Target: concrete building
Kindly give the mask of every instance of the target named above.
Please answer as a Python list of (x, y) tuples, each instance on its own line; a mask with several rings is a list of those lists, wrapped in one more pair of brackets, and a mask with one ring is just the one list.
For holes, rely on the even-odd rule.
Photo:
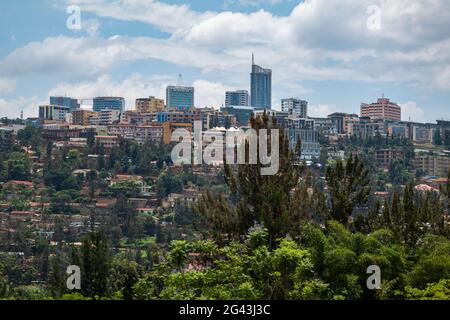
[(138, 144), (143, 144), (148, 141), (152, 141), (153, 142), (158, 143), (163, 141), (163, 126), (161, 125), (150, 125), (146, 126), (137, 126), (135, 132), (135, 139), (134, 137), (135, 142), (140, 143)]
[(236, 118), (236, 122), (238, 126), (248, 126), (249, 124), (252, 113), (256, 110), (252, 107), (238, 106), (230, 106), (228, 107), (224, 107), (219, 110), (224, 114), (229, 115), (230, 115)]
[(282, 111), (287, 112), (291, 115), (294, 115), (301, 118), (305, 118), (307, 117), (308, 109), (308, 103), (307, 101), (295, 98), (289, 98), (287, 99), (282, 99), (281, 101), (281, 105)]
[(236, 91), (230, 91), (226, 92), (225, 96), (225, 105), (226, 107), (233, 106), (248, 106), (249, 104), (249, 94), (247, 90), (238, 90)]
[(79, 125), (88, 126), (90, 122), (90, 119), (94, 117), (98, 117), (98, 113), (90, 110), (78, 109), (80, 110), (73, 111), (72, 114), (72, 124), (77, 125)]
[(92, 125), (108, 125), (120, 122), (121, 112), (120, 110), (108, 109), (104, 109), (100, 111), (99, 111), (97, 117), (91, 117), (89, 120), (89, 124)]
[(301, 143), (301, 160), (306, 160), (319, 159), (320, 155), (320, 144), (318, 140), (318, 134), (315, 128), (314, 120), (310, 119), (298, 118), (287, 118), (285, 127), (284, 127), (286, 136), (289, 141), (289, 146), (291, 150), (295, 150), (300, 140)]
[(153, 124), (151, 123), (156, 122), (157, 114), (156, 112), (152, 113), (143, 113), (135, 111), (124, 111), (126, 112), (122, 113), (121, 118), (122, 122), (139, 126), (148, 125)]
[(168, 122), (177, 123), (188, 123), (193, 125), (195, 121), (202, 121), (202, 114), (201, 109), (192, 108), (187, 110), (179, 111), (174, 110), (161, 112), (157, 113), (156, 117), (156, 121), (160, 123)]
[(152, 96), (148, 97), (150, 98), (142, 98), (136, 99), (135, 110), (136, 111), (140, 113), (154, 113), (164, 111), (165, 107), (165, 103), (164, 99), (158, 99)]
[(348, 134), (351, 129), (352, 124), (359, 121), (359, 116), (355, 114), (351, 114), (345, 113), (338, 112), (328, 115), (328, 118), (331, 119), (332, 123), (335, 127), (337, 131), (338, 134)]
[(114, 136), (118, 136), (128, 140), (134, 140), (136, 126), (135, 125), (125, 124), (111, 124), (113, 125), (108, 125), (107, 128), (108, 135)]
[(66, 119), (66, 115), (70, 112), (70, 108), (65, 106), (51, 105), (41, 105), (43, 106), (39, 106), (39, 118), (43, 120), (49, 120), (57, 122), (61, 122), (64, 123)]
[(396, 160), (404, 160), (405, 156), (404, 151), (400, 149), (390, 148), (386, 149), (383, 149), (375, 150), (375, 158), (378, 164), (379, 164), (386, 167), (387, 166), (393, 161)]
[(180, 123), (164, 122), (163, 124), (162, 122), (163, 134), (163, 142), (164, 144), (168, 144), (172, 143), (171, 140), (172, 134), (175, 130), (180, 129), (184, 129), (190, 132), (194, 131), (193, 130), (192, 125), (189, 123)]
[(351, 128), (346, 132), (350, 135), (354, 135), (360, 138), (364, 139), (368, 137), (373, 137), (378, 134), (383, 136), (386, 135), (386, 129), (385, 122), (381, 120), (374, 121), (368, 117), (361, 117), (358, 122), (352, 123)]
[(315, 130), (325, 135), (335, 135), (338, 133), (336, 124), (335, 124), (331, 118), (307, 117), (310, 119), (314, 120), (314, 124)]
[(417, 154), (413, 160), (413, 164), (416, 171), (422, 171), (425, 175), (443, 177), (447, 177), (450, 170), (450, 153), (437, 153), (431, 154), (427, 152), (421, 152)]
[(117, 146), (119, 143), (119, 137), (115, 136), (95, 136), (95, 142), (102, 146), (104, 149), (109, 151), (110, 150), (115, 146)]
[(397, 121), (401, 121), (401, 107), (397, 104), (392, 102), (386, 98), (379, 98), (376, 103), (369, 104), (363, 103), (361, 105), (361, 117), (369, 117), (372, 119), (377, 119)]
[(125, 99), (121, 97), (97, 97), (93, 99), (93, 111), (98, 112), (105, 110), (117, 110), (121, 112), (125, 111)]

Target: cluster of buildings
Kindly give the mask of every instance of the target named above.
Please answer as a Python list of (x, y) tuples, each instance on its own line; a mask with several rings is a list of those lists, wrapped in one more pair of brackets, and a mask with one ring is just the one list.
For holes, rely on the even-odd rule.
[[(165, 100), (153, 96), (136, 99), (134, 110), (125, 110), (125, 99), (121, 97), (94, 97), (92, 110), (82, 109), (77, 99), (66, 97), (51, 97), (49, 105), (39, 106), (39, 119), (32, 119), (36, 124), (44, 127), (45, 136), (52, 138), (80, 139), (85, 136), (86, 131), (95, 131), (96, 140), (108, 148), (115, 145), (120, 137), (142, 143), (148, 140), (159, 142), (170, 143), (172, 132), (179, 128), (192, 130), (194, 122), (202, 121), (204, 131), (213, 128), (248, 128), (250, 117), (265, 113), (270, 117), (275, 117), (280, 127), (284, 129), (293, 149), (301, 140), (302, 150), (302, 159), (311, 160), (320, 156), (319, 135), (327, 136), (331, 141), (338, 141), (341, 137), (355, 136), (364, 139), (375, 135), (404, 137), (416, 144), (425, 145), (432, 144), (437, 131), (444, 137), (450, 130), (450, 121), (438, 121), (434, 124), (428, 123), (419, 123), (401, 120), (401, 107), (384, 96), (373, 103), (362, 103), (360, 107), (360, 115), (337, 112), (324, 117), (308, 117), (308, 102), (298, 98), (281, 99), (281, 110), (272, 110), (272, 70), (256, 65), (252, 56), (250, 83), (250, 92), (244, 89), (225, 92), (225, 104), (219, 108), (195, 108), (195, 88), (187, 86), (167, 86)], [(397, 152), (387, 152), (379, 158), (390, 160), (397, 156)], [(425, 164), (421, 167), (433, 167)]]

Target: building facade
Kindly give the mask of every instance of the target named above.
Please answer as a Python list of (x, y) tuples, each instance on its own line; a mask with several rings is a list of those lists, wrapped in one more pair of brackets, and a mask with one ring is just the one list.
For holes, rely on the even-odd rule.
[(369, 117), (372, 119), (377, 119), (397, 121), (401, 121), (401, 107), (397, 104), (392, 102), (386, 98), (379, 98), (376, 103), (369, 104), (363, 103), (361, 105), (361, 117)]
[(413, 164), (416, 171), (419, 171), (425, 174), (430, 176), (447, 177), (450, 167), (450, 154), (441, 153), (437, 154), (421, 153), (423, 154), (417, 154), (413, 160)]
[(142, 98), (136, 99), (135, 109), (137, 112), (144, 113), (152, 113), (164, 111), (165, 107), (165, 101), (162, 99), (158, 99), (152, 96), (148, 98)]
[(98, 113), (90, 110), (86, 110), (81, 109), (74, 111), (72, 113), (72, 122), (74, 125), (78, 125), (87, 126), (90, 124), (90, 119), (93, 118), (98, 117)]
[(225, 96), (225, 105), (226, 107), (233, 106), (248, 106), (249, 104), (249, 94), (247, 90), (238, 90), (236, 91), (230, 91), (226, 92)]
[(248, 126), (250, 121), (251, 116), (255, 109), (253, 107), (237, 106), (228, 106), (230, 107), (225, 107), (220, 109), (221, 112), (225, 115), (230, 115), (236, 118), (236, 124), (240, 126)]
[(299, 160), (308, 160), (319, 159), (321, 150), (317, 131), (313, 128), (315, 128), (314, 120), (310, 119), (298, 118), (293, 118), (289, 117), (291, 118), (287, 118), (285, 126), (285, 134), (289, 141), (289, 146), (291, 150), (296, 150), (299, 142), (301, 143), (301, 156)]
[(305, 118), (307, 117), (308, 107), (308, 103), (307, 101), (295, 98), (289, 98), (287, 99), (282, 99), (281, 102), (282, 111), (287, 112), (291, 115), (293, 115), (297, 116), (301, 118)]
[(186, 110), (190, 109), (194, 107), (195, 95), (195, 91), (193, 87), (175, 86), (168, 86), (166, 90), (166, 98), (167, 108), (170, 109)]
[(92, 125), (108, 125), (120, 122), (121, 113), (119, 110), (109, 109), (105, 109), (98, 112), (98, 116), (89, 118), (89, 124)]
[(272, 105), (272, 70), (263, 68), (255, 64), (253, 59), (252, 63), (251, 82), (251, 107), (258, 109), (271, 109)]
[(39, 106), (39, 118), (43, 120), (49, 120), (59, 122), (65, 122), (66, 120), (66, 115), (70, 112), (70, 108), (65, 106), (53, 105), (41, 105), (43, 106)]
[(125, 111), (125, 99), (121, 97), (97, 97), (93, 99), (93, 111), (98, 112), (105, 110), (117, 110), (121, 112)]
[(78, 100), (73, 98), (60, 96), (51, 96), (50, 99), (50, 105), (55, 105), (60, 106), (69, 107), (70, 111), (72, 112), (80, 108), (80, 103), (79, 105)]

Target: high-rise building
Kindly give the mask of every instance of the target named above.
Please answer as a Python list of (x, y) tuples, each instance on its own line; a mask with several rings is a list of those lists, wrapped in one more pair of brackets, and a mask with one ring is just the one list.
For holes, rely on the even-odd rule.
[(66, 120), (66, 115), (70, 112), (70, 108), (65, 106), (53, 105), (41, 105), (43, 106), (39, 106), (39, 118), (42, 120), (48, 120), (61, 122), (65, 122)]
[(71, 112), (72, 112), (80, 108), (80, 103), (79, 105), (78, 100), (73, 98), (60, 96), (51, 96), (50, 99), (50, 105), (54, 105), (61, 106), (69, 107)]
[(282, 111), (287, 112), (291, 115), (294, 115), (300, 118), (306, 118), (307, 116), (308, 103), (307, 101), (294, 98), (290, 98), (286, 99), (282, 99), (281, 103), (282, 109)]
[(194, 107), (194, 87), (174, 86), (168, 86), (166, 90), (166, 100), (167, 108), (170, 109), (174, 108), (180, 110), (186, 110), (190, 109)]
[(125, 111), (125, 99), (121, 97), (97, 97), (93, 99), (93, 111), (98, 112), (99, 112), (103, 110), (117, 110), (121, 112)]
[(158, 99), (152, 96), (148, 98), (142, 98), (136, 99), (136, 103), (135, 108), (136, 111), (142, 113), (149, 113), (160, 112), (164, 111), (165, 105), (165, 103), (163, 99)]
[(249, 94), (247, 90), (238, 90), (236, 91), (230, 91), (226, 92), (225, 102), (225, 106), (227, 107), (232, 106), (248, 106), (249, 104)]
[(369, 104), (361, 103), (361, 117), (369, 117), (372, 119), (376, 119), (397, 121), (401, 121), (401, 107), (397, 104), (392, 102), (388, 99), (383, 97), (383, 98), (378, 99), (376, 103)]
[(252, 56), (252, 61), (251, 84), (251, 106), (257, 109), (271, 109), (271, 105), (272, 93), (271, 95), (272, 87), (272, 70), (263, 68), (259, 66), (254, 63), (254, 56)]

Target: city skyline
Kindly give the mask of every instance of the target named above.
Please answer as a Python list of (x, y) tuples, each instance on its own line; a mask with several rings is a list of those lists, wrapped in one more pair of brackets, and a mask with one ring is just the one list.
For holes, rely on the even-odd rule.
[[(449, 119), (450, 81), (448, 22), (443, 18), (450, 8), (448, 0), (439, 1), (427, 10), (426, 1), (413, 1), (416, 5), (406, 12), (402, 9), (403, 1), (395, 4), (387, 3), (382, 6), (383, 24), (379, 32), (366, 28), (367, 10), (372, 1), (361, 1), (357, 3), (330, 1), (255, 1), (246, 4), (242, 1), (211, 1), (205, 4), (183, 1), (137, 1), (136, 7), (126, 1), (106, 3), (99, 1), (69, 1), (56, 0), (41, 2), (18, 1), (13, 4), (0, 3), (0, 8), (4, 15), (0, 30), (0, 111), (3, 116), (19, 117), (22, 109), (25, 117), (36, 116), (38, 105), (47, 103), (50, 95), (65, 95), (79, 99), (92, 98), (96, 96), (125, 96), (127, 109), (133, 109), (135, 99), (149, 96), (164, 97), (166, 85), (175, 84), (179, 73), (183, 74), (186, 83), (195, 87), (197, 107), (223, 106), (225, 91), (249, 90), (249, 56), (254, 52), (260, 65), (273, 70), (273, 88), (272, 107), (279, 110), (282, 98), (297, 97), (310, 102), (309, 110), (312, 116), (323, 116), (336, 111), (358, 113), (360, 104), (365, 101), (376, 101), (383, 92), (402, 107), (403, 120), (433, 122), (437, 119)], [(66, 27), (66, 21), (70, 15), (65, 12), (69, 4), (77, 5), (81, 8), (82, 30), (71, 30)], [(324, 4), (340, 24), (325, 19)], [(162, 19), (156, 8), (165, 8), (172, 19)], [(24, 23), (14, 20), (19, 12), (23, 13)], [(352, 13), (355, 27), (345, 20)], [(415, 29), (411, 21), (422, 21)], [(233, 23), (239, 23), (243, 28), (232, 28)], [(276, 25), (284, 26), (285, 34)], [(327, 20), (328, 25), (318, 23)]]

